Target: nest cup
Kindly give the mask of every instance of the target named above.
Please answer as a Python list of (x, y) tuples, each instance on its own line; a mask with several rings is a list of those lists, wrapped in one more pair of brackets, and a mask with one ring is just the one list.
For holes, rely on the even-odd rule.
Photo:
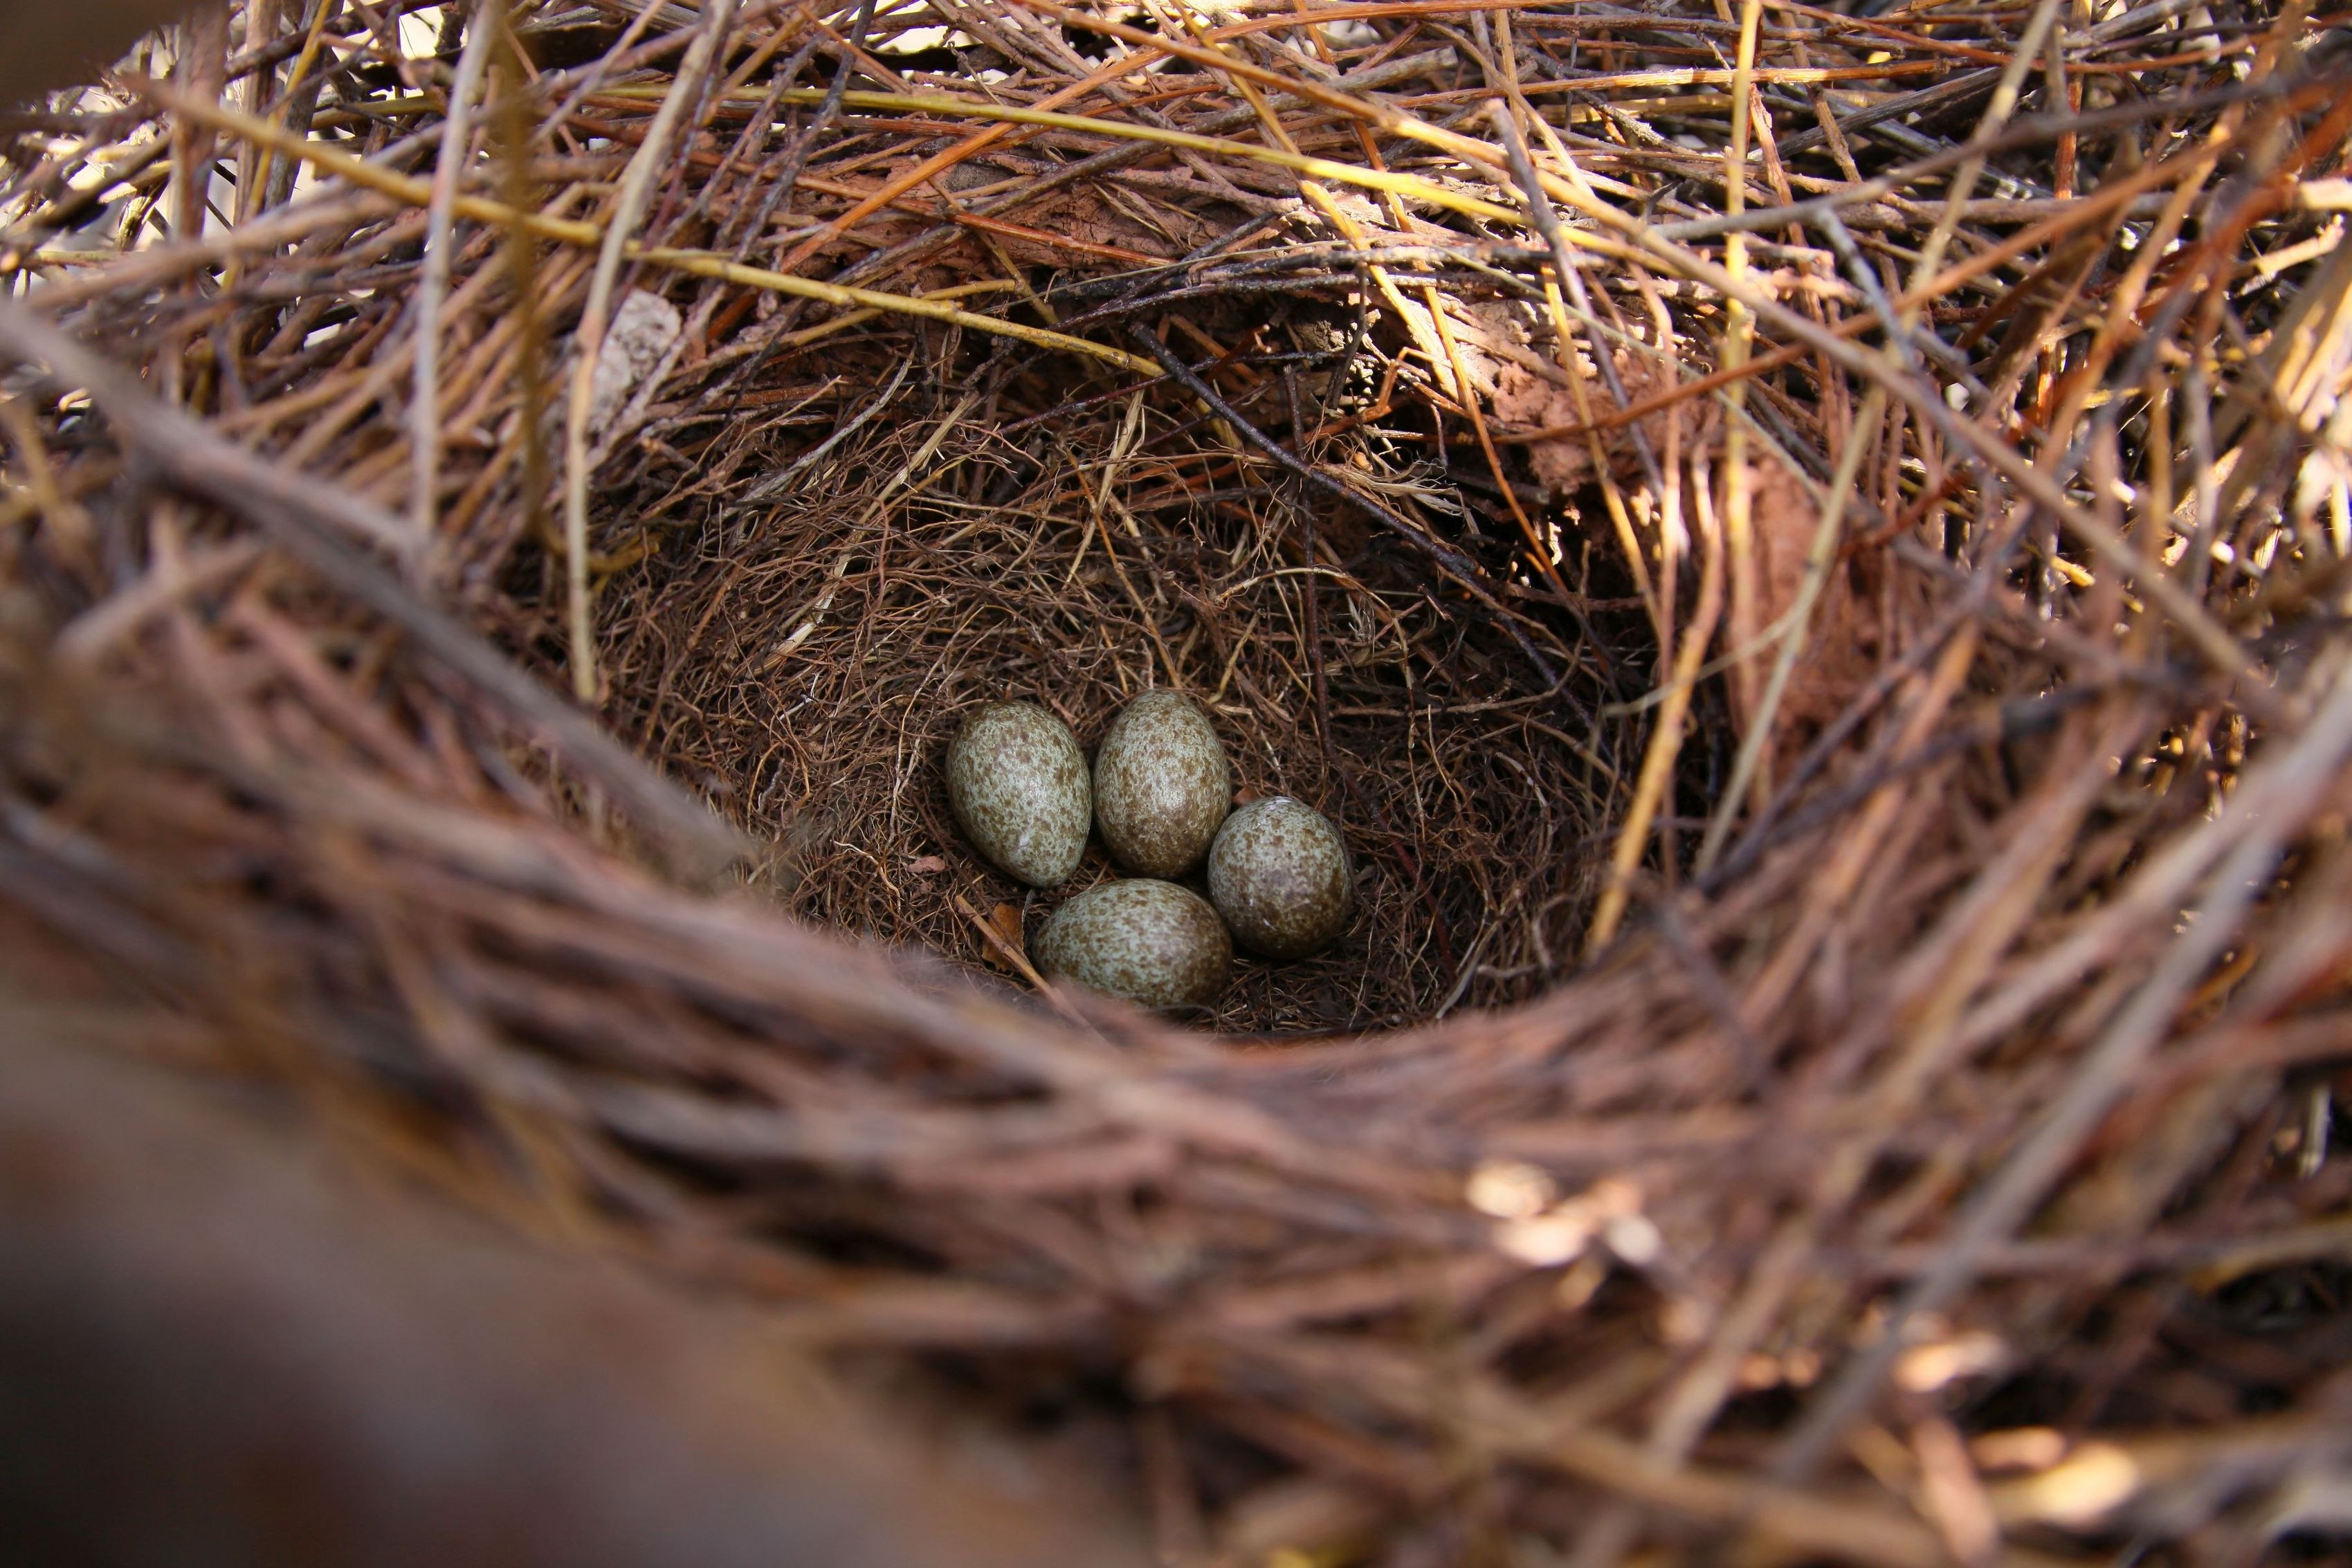
[[(1441, 597), (1412, 551), (1265, 471), (1202, 500), (1183, 481), (1235, 464), (1179, 402), (1131, 397), (1072, 410), (1060, 377), (1011, 374), (992, 400), (1008, 437), (981, 426), (953, 388), (900, 392), (871, 439), (847, 445), (784, 504), (715, 505), (697, 541), (615, 587), (604, 620), (614, 709), (680, 776), (703, 780), (749, 829), (790, 849), (765, 875), (791, 909), (825, 925), (935, 954), (985, 976), (1005, 962), (959, 907), (1015, 905), (1032, 938), (1057, 900), (1118, 872), (1096, 839), (1069, 883), (1038, 896), (981, 858), (955, 826), (943, 784), (945, 747), (971, 707), (1009, 699), (1034, 701), (1066, 721), (1089, 756), (1118, 709), (1141, 690), (1171, 687), (1201, 703), (1227, 750), (1239, 800), (1282, 794), (1315, 803), (1339, 824), (1360, 867), (1359, 917), (1331, 951), (1296, 964), (1244, 962), (1208, 1024), (1225, 1033), (1293, 1034), (1393, 1028), (1457, 1007), (1531, 996), (1580, 937), (1612, 788), (1562, 728), (1590, 692), (1550, 692), (1507, 634), (1481, 622), (1476, 605)], [(751, 433), (714, 461), (755, 474), (789, 463), (800, 437)], [(1571, 671), (1573, 643), (1536, 607), (1523, 611)], [(877, 354), (851, 374), (887, 385), (892, 362)], [(1241, 317), (1227, 331), (1282, 334), (1281, 322)], [(985, 365), (985, 349), (968, 344), (965, 374)]]
[[(2232, 1562), (2314, 1521), (2343, 1460), (2342, 1086), (2352, 730), (2349, 249), (2337, 246), (2347, 73), (2306, 8), (1937, 9), (1907, 19), (1759, 10), (1752, 71), (1712, 11), (1226, 12), (1202, 40), (1025, 5), (879, 11), (859, 52), (781, 6), (520, 7), (512, 47), (473, 48), (481, 7), (340, 7), (163, 38), (103, 87), (61, 95), (0, 142), (10, 244), (0, 616), (0, 966), (43, 1029), (271, 1084), (490, 1205), (751, 1308), (887, 1388), (1087, 1450), (1171, 1562), (1673, 1561), (2105, 1561), (2145, 1544)], [(1203, 705), (1245, 796), (1292, 795), (1337, 823), (1359, 876), (1348, 935), (1306, 961), (1253, 962), (1182, 1027), (1085, 998), (1029, 996), (1022, 951), (1059, 901), (1115, 873), (1095, 847), (1063, 888), (1026, 890), (962, 841), (943, 789), (946, 742), (980, 703), (1036, 702), (1092, 747), (1122, 703), (1165, 688)], [(480, 98), (433, 201), (459, 82)], [(1750, 152), (1739, 212), (1721, 186), (1731, 146)]]

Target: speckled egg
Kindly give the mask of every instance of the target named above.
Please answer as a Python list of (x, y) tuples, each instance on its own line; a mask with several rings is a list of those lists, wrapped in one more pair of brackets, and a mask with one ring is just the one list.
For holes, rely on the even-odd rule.
[(1093, 773), (1095, 820), (1108, 851), (1122, 865), (1145, 876), (1179, 877), (1199, 865), (1230, 807), (1231, 776), (1224, 752), (1204, 712), (1189, 699), (1170, 690), (1152, 690), (1137, 697), (1117, 716), (1097, 750)]
[(1024, 882), (1045, 889), (1068, 879), (1084, 852), (1093, 796), (1084, 757), (1066, 724), (1042, 708), (1024, 702), (1000, 702), (971, 712), (949, 748), (946, 769), (950, 803), (957, 820), (976, 847), (998, 867)]
[(1347, 926), (1353, 909), (1352, 879), (1347, 851), (1336, 828), (1319, 811), (1285, 795), (1254, 801), (1233, 812), (1217, 833), (1208, 858), (1208, 881), (1213, 903), (1243, 946), (1269, 958), (1286, 959), (1307, 956), (1336, 940)]
[(1209, 902), (1177, 884), (1149, 879), (1134, 879), (1101, 884), (1076, 896), (1055, 911), (1038, 939), (1034, 954), (1043, 972), (1157, 1010), (1208, 1004), (1222, 991), (1231, 967), (1232, 945), (1228, 932)]

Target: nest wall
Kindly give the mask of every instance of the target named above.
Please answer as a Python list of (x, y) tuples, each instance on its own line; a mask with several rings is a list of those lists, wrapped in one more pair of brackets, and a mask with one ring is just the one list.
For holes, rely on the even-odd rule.
[[(296, 1085), (378, 1158), (765, 1313), (780, 1331), (1107, 1454), (1171, 1561), (1577, 1561), (1740, 1550), (1762, 1560), (2242, 1562), (2319, 1530), (2343, 1466), (2345, 1163), (2326, 1157), (2345, 1034), (2346, 591), (2344, 67), (2309, 8), (1473, 9), (1076, 13), (932, 2), (869, 15), (742, 5), (244, 7), (10, 123), (9, 479), (0, 642), (7, 802), (0, 870), (12, 992), (92, 1043)], [(1049, 906), (993, 878), (948, 822), (938, 752), (971, 703), (1027, 696), (1091, 739), (1145, 685), (1203, 697), (1248, 791), (1300, 794), (1339, 820), (1364, 868), (1364, 913), (1334, 954), (1244, 973), (1214, 1017), (1183, 1029), (1076, 994), (1038, 1001), (1003, 963)]]

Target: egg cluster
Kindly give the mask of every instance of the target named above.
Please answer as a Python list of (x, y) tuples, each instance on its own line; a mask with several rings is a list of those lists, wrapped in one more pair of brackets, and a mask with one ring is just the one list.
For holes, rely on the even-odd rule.
[[(1115, 717), (1090, 769), (1066, 724), (1036, 704), (992, 703), (970, 714), (947, 752), (947, 783), (955, 817), (976, 847), (1008, 874), (1042, 889), (1067, 880), (1082, 858), (1090, 823), (1113, 860), (1134, 875), (1082, 891), (1055, 912), (1039, 938), (1035, 954), (1044, 972), (1155, 1009), (1207, 1005), (1227, 981), (1234, 943), (1272, 960), (1304, 957), (1328, 945), (1343, 931), (1353, 910), (1352, 875), (1345, 847), (1333, 824), (1312, 807), (1281, 795), (1232, 808), (1231, 772), (1222, 745), (1202, 710), (1179, 693), (1153, 689), (1136, 698)], [(1173, 880), (1203, 868), (1208, 899)]]

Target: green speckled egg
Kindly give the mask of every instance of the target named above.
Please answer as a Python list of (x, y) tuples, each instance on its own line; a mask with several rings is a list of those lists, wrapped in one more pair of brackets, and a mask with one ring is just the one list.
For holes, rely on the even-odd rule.
[(1286, 959), (1305, 956), (1334, 942), (1347, 927), (1353, 907), (1352, 878), (1345, 847), (1335, 826), (1319, 811), (1285, 795), (1256, 800), (1232, 813), (1216, 835), (1208, 858), (1208, 882), (1214, 905), (1243, 946), (1269, 958)]
[(1136, 698), (1117, 716), (1097, 750), (1093, 773), (1095, 820), (1107, 849), (1123, 867), (1150, 877), (1179, 877), (1199, 865), (1230, 807), (1231, 778), (1225, 753), (1205, 714), (1191, 700), (1170, 690), (1150, 690)]
[(1224, 926), (1208, 902), (1186, 889), (1163, 880), (1135, 879), (1101, 884), (1076, 896), (1055, 911), (1038, 939), (1035, 956), (1043, 972), (1155, 1009), (1207, 1005), (1222, 991), (1230, 969), (1233, 945)]
[(1000, 702), (971, 712), (949, 748), (946, 770), (950, 798), (957, 820), (977, 848), (998, 867), (1024, 882), (1045, 889), (1068, 879), (1083, 855), (1093, 798), (1084, 756), (1066, 725), (1042, 708), (1024, 702)]

